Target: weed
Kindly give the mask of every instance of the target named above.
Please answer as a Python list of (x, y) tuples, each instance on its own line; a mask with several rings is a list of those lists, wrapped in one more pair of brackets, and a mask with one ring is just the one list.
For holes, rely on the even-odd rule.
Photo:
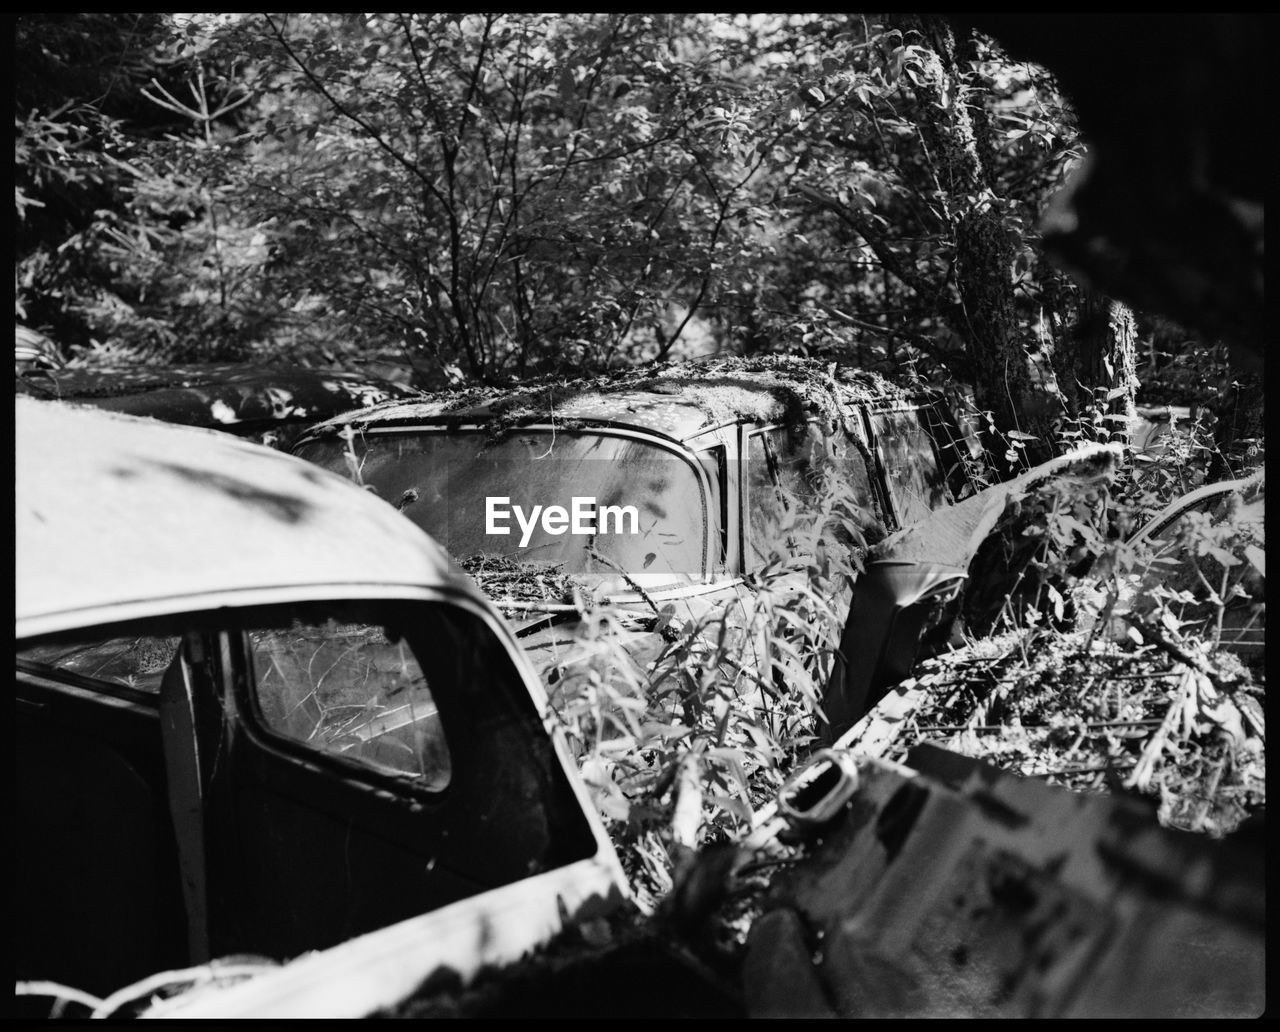
[(1190, 512), (1157, 538), (1129, 535), (1150, 514), (1150, 492), (1131, 477), (1118, 480), (1106, 494), (1063, 478), (1043, 486), (1003, 519), (974, 562), (964, 604), (970, 631), (991, 635), (923, 665), (914, 678), (915, 710), (885, 755), (900, 760), (915, 742), (930, 741), (1026, 776), (1042, 777), (1077, 790), (1134, 793), (1150, 799), (1162, 824), (1213, 835), (1228, 834), (1265, 805), (1264, 553), (1261, 480), (1227, 495), (1207, 512)]
[(778, 547), (766, 563), (745, 577), (736, 597), (701, 610), (661, 605), (647, 632), (637, 632), (635, 613), (577, 594), (583, 612), (571, 645), (548, 672), (553, 707), (641, 900), (654, 900), (670, 889), (676, 849), (724, 841), (750, 829), (752, 813), (775, 794), (786, 774), (805, 759), (815, 743), (821, 699), (832, 669), (853, 584), (867, 549), (868, 519), (831, 459), (813, 462), (807, 487), (817, 502), (785, 505)]

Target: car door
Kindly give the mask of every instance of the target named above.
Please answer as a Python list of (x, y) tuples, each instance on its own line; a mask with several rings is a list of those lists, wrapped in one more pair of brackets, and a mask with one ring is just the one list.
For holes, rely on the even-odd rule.
[(54, 981), (102, 995), (158, 970), (180, 966), (188, 961), (174, 830), (169, 816), (167, 780), (160, 728), (159, 681), (177, 649), (178, 638), (118, 628), (17, 643), (13, 819), (9, 849), (12, 885), (11, 937), (18, 977)]
[(511, 883), (593, 853), (595, 840), (509, 650), (479, 609), (443, 602), (316, 603), (262, 608), (239, 615), (235, 626), (186, 638), (178, 693), (185, 697), (195, 725), (206, 867), (202, 898), (212, 955), (242, 951), (288, 958)]

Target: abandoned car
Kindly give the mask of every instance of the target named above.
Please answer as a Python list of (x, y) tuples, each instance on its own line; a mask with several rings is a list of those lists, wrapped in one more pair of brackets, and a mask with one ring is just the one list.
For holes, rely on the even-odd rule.
[(909, 675), (917, 659), (959, 626), (981, 634), (989, 630), (982, 600), (968, 597), (961, 606), (961, 592), (1016, 600), (1027, 586), (1025, 566), (993, 551), (1000, 539), (994, 532), (1007, 513), (1017, 513), (1028, 494), (1049, 485), (1058, 490), (1070, 483), (1078, 500), (1093, 495), (1099, 508), (1104, 504), (1096, 489), (1111, 482), (1124, 455), (1121, 446), (1093, 444), (1082, 447), (1044, 463), (1008, 481), (991, 486), (886, 538), (873, 548), (855, 588), (831, 676), (824, 695), (825, 737), (835, 739), (868, 713), (890, 688)]
[[(787, 509), (814, 501), (813, 475), (822, 460), (832, 460), (862, 506), (891, 531), (975, 489), (965, 474), (976, 454), (964, 429), (939, 395), (895, 386), (875, 376), (798, 360), (772, 359), (753, 363), (686, 365), (589, 381), (436, 395), (348, 414), (313, 427), (294, 445), (296, 454), (349, 475), (348, 455), (355, 456), (360, 480), (438, 538), (457, 557), (490, 554), (563, 564), (566, 572), (615, 579), (620, 568), (649, 590), (703, 583), (752, 571), (789, 547)], [(593, 499), (599, 507), (629, 503), (637, 512), (636, 529), (606, 526), (587, 535), (547, 525), (545, 510), (554, 503), (571, 511), (574, 498)], [(539, 509), (545, 514), (537, 528), (526, 528), (521, 516)]]
[(614, 906), (627, 895), (621, 868), (558, 734), (547, 730), (545, 694), (503, 619), (428, 537), (364, 491), (299, 459), (228, 435), (19, 397), (16, 401), (16, 825), (10, 845), (17, 978), (101, 995), (151, 975), (234, 954), (285, 960), (401, 921), (395, 947), (377, 966), (380, 983), (404, 994), (440, 967), (466, 978), (482, 965), (515, 958), (587, 907)]
[(41, 399), (71, 401), (112, 411), (182, 424), (222, 430), (282, 449), (310, 424), (353, 409), (365, 408), (390, 399), (417, 396), (419, 392), (406, 385), (361, 373), (298, 367), (279, 368), (242, 364), (191, 364), (187, 365), (104, 368), (42, 368), (19, 369), (15, 384), (17, 393)]
[[(978, 450), (972, 435), (939, 393), (891, 384), (877, 376), (800, 359), (776, 358), (675, 365), (566, 384), (544, 383), (504, 391), (478, 390), (386, 404), (321, 423), (300, 436), (293, 453), (363, 484), (431, 534), (485, 584), (488, 569), (549, 570), (532, 581), (556, 590), (521, 594), (509, 590), (516, 577), (487, 588), (510, 616), (539, 669), (545, 669), (565, 636), (546, 631), (547, 615), (570, 620), (576, 610), (565, 577), (643, 618), (696, 617), (751, 590), (748, 579), (773, 563), (810, 553), (824, 534), (851, 547), (873, 541), (977, 490)], [(661, 643), (650, 639), (648, 659)]]

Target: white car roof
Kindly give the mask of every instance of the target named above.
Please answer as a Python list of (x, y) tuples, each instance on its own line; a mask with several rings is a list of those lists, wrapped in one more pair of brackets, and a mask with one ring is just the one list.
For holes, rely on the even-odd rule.
[(16, 398), (16, 635), (18, 639), (82, 626), (219, 607), (313, 598), (420, 597), (443, 588), (483, 602), (483, 597), (434, 541), (387, 504), (336, 475), (294, 457), (225, 434), (112, 414), (79, 405)]

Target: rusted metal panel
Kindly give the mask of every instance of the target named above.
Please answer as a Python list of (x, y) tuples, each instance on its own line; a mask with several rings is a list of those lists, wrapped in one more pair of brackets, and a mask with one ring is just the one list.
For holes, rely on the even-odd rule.
[(967, 758), (923, 746), (908, 758), (909, 772), (867, 758), (859, 763), (860, 784), (839, 815), (812, 839), (805, 858), (773, 887), (772, 903), (751, 930), (744, 988), (750, 1013), (874, 1017), (1258, 1016), (1265, 1008), (1263, 855), (1259, 843), (1212, 840), (1159, 827), (1147, 806), (1129, 797), (1082, 795), (1003, 773)]

